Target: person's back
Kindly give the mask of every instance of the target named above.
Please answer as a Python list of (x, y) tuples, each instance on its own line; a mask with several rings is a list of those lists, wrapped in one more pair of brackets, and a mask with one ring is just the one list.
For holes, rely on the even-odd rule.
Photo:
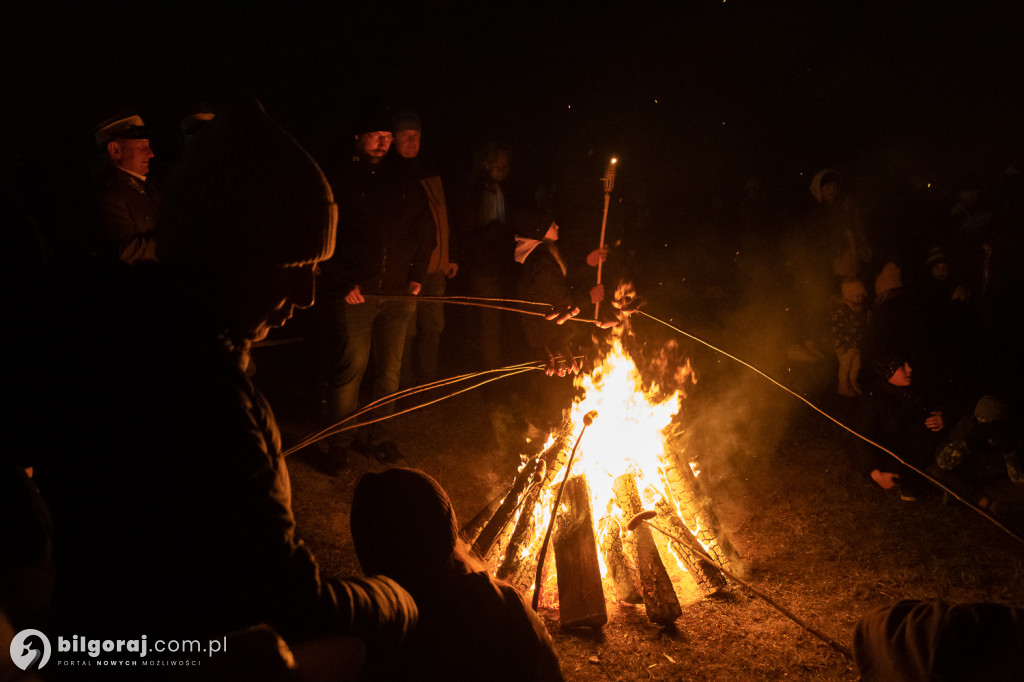
[(457, 528), (450, 500), (435, 480), (418, 470), (395, 468), (379, 474), (366, 474), (355, 487), (351, 519), (353, 543), (364, 571), (388, 575), (407, 588), (416, 601), (421, 618), (406, 647), (384, 667), (373, 671), (378, 679), (455, 680), (562, 680), (561, 673), (549, 634), (536, 614), (513, 588), (474, 568), (468, 554), (456, 538)]

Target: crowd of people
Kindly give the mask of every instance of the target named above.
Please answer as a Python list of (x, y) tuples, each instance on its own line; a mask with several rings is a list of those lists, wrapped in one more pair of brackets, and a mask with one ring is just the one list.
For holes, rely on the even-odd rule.
[[(373, 386), (379, 393), (395, 389), (414, 305), (409, 302), (433, 276), (457, 271), (447, 246), (437, 252), (443, 197), (434, 177), (411, 164), (381, 163), (392, 141), (395, 119), (369, 116), (359, 127), (352, 158), (322, 167), (252, 99), (241, 99), (207, 119), (159, 190), (150, 187), (148, 133), (135, 113), (102, 123), (96, 138), (106, 159), (101, 182), (89, 196), (88, 256), (57, 256), (35, 273), (19, 316), (14, 356), (21, 362), (7, 387), (19, 398), (6, 423), (13, 440), (3, 454), (2, 632), (35, 630), (107, 640), (148, 637), (169, 639), (228, 638), (227, 655), (211, 663), (214, 679), (238, 678), (246, 669), (263, 679), (396, 678), (394, 670), (415, 670), (423, 680), (486, 675), (498, 679), (562, 679), (545, 627), (514, 590), (499, 584), (456, 552), (455, 519), (444, 491), (423, 472), (408, 470), (364, 482), (379, 491), (353, 508), (353, 533), (366, 576), (339, 579), (322, 576), (311, 553), (296, 535), (289, 479), (274, 413), (250, 378), (252, 348), (299, 310), (313, 306), (317, 280), (337, 334), (332, 409), (354, 410), (371, 345), (379, 347)], [(413, 519), (423, 532), (403, 545), (416, 575), (383, 559), (370, 545), (387, 545)], [(422, 642), (473, 641), (480, 660), (435, 656), (427, 665)], [(416, 117), (399, 118), (403, 159), (415, 160)], [(114, 679), (131, 671), (57, 669), (54, 677)], [(514, 648), (516, 667), (496, 658), (500, 645)], [(359, 510), (385, 501), (397, 516)], [(451, 599), (431, 600), (434, 589), (442, 586)], [(381, 460), (396, 457), (377, 444)]]
[[(816, 202), (801, 235), (814, 239), (813, 248), (804, 252), (800, 275), (809, 281), (802, 309), (802, 357), (810, 361), (829, 361), (834, 368), (831, 384), (837, 410), (856, 431), (900, 455), (901, 462), (862, 440), (849, 445), (853, 464), (884, 489), (898, 490), (902, 499), (910, 502), (931, 491), (921, 471), (1008, 521), (1019, 524), (1024, 436), (1017, 413), (1020, 392), (1013, 380), (1021, 363), (1012, 340), (1021, 313), (1022, 281), (1013, 262), (1020, 253), (1024, 201), (1017, 168), (1011, 165), (983, 203), (979, 181), (964, 181), (945, 214), (919, 214), (918, 221), (932, 221), (928, 228), (910, 235), (888, 234), (877, 237), (878, 247), (870, 243), (866, 221), (838, 172), (827, 168), (815, 175), (809, 188)], [(999, 480), (1016, 484), (998, 503), (993, 499)]]
[[(588, 272), (609, 256), (604, 248), (586, 254), (563, 251), (557, 210), (543, 191), (514, 196), (506, 185), (516, 159), (509, 147), (493, 143), (480, 152), (473, 182), (454, 189), (420, 158), (423, 123), (415, 113), (365, 110), (351, 132), (350, 144), (320, 165), (253, 100), (242, 99), (215, 113), (203, 106), (184, 120), (182, 158), (151, 173), (150, 132), (136, 112), (121, 112), (94, 127), (101, 164), (76, 220), (80, 251), (48, 244), (24, 195), (4, 202), (5, 233), (18, 263), (7, 275), (32, 285), (15, 311), (18, 369), (9, 386), (19, 400), (8, 416), (14, 440), (3, 456), (4, 557), (0, 624), (109, 638), (230, 636), (276, 654), (282, 680), (334, 650), (334, 670), (389, 679), (415, 671), (423, 678), (561, 679), (557, 658), (543, 623), (515, 591), (496, 581), (464, 551), (447, 494), (424, 473), (399, 467), (362, 479), (353, 502), (352, 531), (364, 577), (326, 578), (295, 532), (289, 480), (274, 413), (250, 379), (253, 346), (315, 300), (327, 376), (325, 422), (338, 422), (367, 402), (394, 394), (403, 382), (437, 379), (446, 319), (440, 298), (454, 285), (473, 297), (538, 301), (567, 314), (605, 299)], [(856, 429), (906, 458), (908, 468), (861, 442), (851, 449), (852, 459), (873, 481), (911, 501), (928, 491), (914, 470), (923, 470), (995, 515), (1017, 522), (1021, 507), (992, 484), (1003, 479), (1024, 487), (1018, 395), (998, 363), (1015, 361), (1012, 339), (1022, 300), (1019, 269), (1022, 196), (1015, 167), (996, 195), (966, 183), (941, 224), (915, 244), (877, 244), (837, 170), (822, 170), (810, 184), (816, 207), (801, 226), (802, 257), (786, 262), (801, 294), (794, 358), (834, 363), (834, 393)], [(510, 334), (506, 315), (480, 308), (468, 324), (479, 370), (522, 359), (544, 360), (554, 376), (576, 371), (571, 326), (530, 318)], [(403, 455), (384, 421), (335, 435), (310, 461), (326, 474), (343, 475), (354, 452), (394, 465)], [(529, 420), (543, 430), (558, 422), (560, 402), (536, 400)], [(476, 658), (455, 655), (452, 642), (471, 642)], [(386, 402), (372, 416), (385, 418), (395, 407)]]

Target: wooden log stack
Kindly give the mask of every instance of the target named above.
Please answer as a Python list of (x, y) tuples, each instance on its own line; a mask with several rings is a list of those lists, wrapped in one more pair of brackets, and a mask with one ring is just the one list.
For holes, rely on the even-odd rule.
[[(607, 608), (600, 572), (599, 550), (604, 559), (615, 598), (623, 603), (644, 604), (649, 621), (662, 625), (672, 624), (681, 614), (681, 607), (650, 527), (643, 523), (630, 533), (625, 530), (626, 520), (645, 510), (634, 475), (625, 473), (614, 480), (613, 495), (595, 538), (589, 486), (584, 475), (578, 474), (567, 479), (560, 509), (556, 511), (553, 551), (558, 580), (558, 607), (562, 627), (599, 627), (607, 621)], [(517, 474), (504, 497), (493, 501), (468, 527), (475, 552), (498, 565), (496, 575), (525, 593), (533, 588), (538, 560), (534, 543), (545, 529), (537, 525), (550, 509), (541, 509), (544, 494), (560, 479), (574, 440), (568, 424), (550, 447), (529, 462)], [(715, 594), (727, 584), (718, 566), (737, 574), (746, 570), (728, 539), (724, 537), (710, 503), (691, 469), (671, 452), (663, 461), (664, 488), (644, 490), (658, 516), (657, 524), (681, 539), (665, 541), (705, 595)], [(702, 546), (715, 562), (709, 561), (699, 550)]]

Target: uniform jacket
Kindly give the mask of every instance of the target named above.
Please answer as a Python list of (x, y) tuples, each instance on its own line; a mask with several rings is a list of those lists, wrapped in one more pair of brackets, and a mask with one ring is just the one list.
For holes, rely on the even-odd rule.
[(159, 196), (151, 184), (115, 167), (108, 167), (91, 193), (87, 207), (86, 224), (86, 237), (93, 252), (104, 258), (117, 259), (132, 263), (142, 260), (156, 260), (153, 235), (159, 204)]

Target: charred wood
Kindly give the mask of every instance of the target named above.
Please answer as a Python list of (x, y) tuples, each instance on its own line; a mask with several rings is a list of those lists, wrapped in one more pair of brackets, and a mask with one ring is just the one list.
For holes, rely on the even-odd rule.
[(669, 491), (681, 519), (692, 535), (694, 535), (707, 552), (722, 568), (741, 576), (746, 574), (746, 566), (733, 546), (724, 533), (707, 496), (702, 493), (698, 481), (687, 464), (678, 461), (678, 456), (669, 453), (664, 475), (669, 485)]
[[(649, 620), (659, 624), (668, 624), (673, 622), (683, 613), (670, 578), (661, 559), (650, 528), (644, 523), (629, 534), (635, 537), (636, 562), (641, 592)], [(630, 517), (644, 511), (633, 474), (624, 474), (615, 479), (613, 486), (617, 503)]]
[(674, 535), (684, 540), (685, 544), (673, 539), (669, 541), (670, 546), (675, 553), (683, 563), (701, 591), (707, 596), (714, 594), (726, 586), (725, 578), (719, 568), (705, 558), (701, 552), (701, 548), (696, 538), (692, 535), (675, 512), (670, 503), (661, 498), (655, 505), (658, 521), (663, 527)]
[(475, 539), (472, 547), (474, 552), (480, 556), (487, 556), (496, 540), (500, 537), (515, 513), (525, 502), (523, 498), (534, 475), (543, 464), (539, 457), (531, 460), (520, 470), (508, 492), (489, 520)]
[(616, 598), (621, 602), (633, 604), (643, 603), (643, 599), (637, 586), (638, 580), (636, 568), (629, 559), (623, 545), (621, 525), (611, 514), (602, 519), (601, 550), (605, 560)]
[(554, 544), (559, 600), (559, 617), (562, 627), (598, 627), (607, 623), (607, 613), (592, 517), (589, 486), (584, 476), (576, 475), (567, 480), (557, 515)]

